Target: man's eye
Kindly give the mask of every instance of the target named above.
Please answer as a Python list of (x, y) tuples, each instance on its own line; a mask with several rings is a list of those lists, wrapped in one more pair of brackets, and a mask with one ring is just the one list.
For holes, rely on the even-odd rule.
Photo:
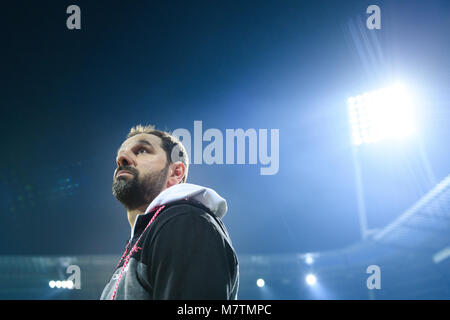
[(148, 153), (146, 149), (142, 148), (140, 148), (137, 152), (137, 154), (146, 153)]

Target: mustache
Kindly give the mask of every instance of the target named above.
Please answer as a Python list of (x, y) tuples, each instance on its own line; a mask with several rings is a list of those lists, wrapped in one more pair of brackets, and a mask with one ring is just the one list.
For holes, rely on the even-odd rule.
[(138, 174), (138, 170), (133, 167), (129, 166), (119, 166), (116, 171), (116, 175), (117, 177), (117, 173), (121, 171), (122, 170), (127, 171), (134, 175), (135, 176), (139, 175)]

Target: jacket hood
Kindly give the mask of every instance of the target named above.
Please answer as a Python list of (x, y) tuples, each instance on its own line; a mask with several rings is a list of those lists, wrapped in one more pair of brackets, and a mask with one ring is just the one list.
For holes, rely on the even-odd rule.
[[(199, 202), (209, 209), (214, 215), (220, 219), (224, 217), (227, 212), (227, 203), (225, 199), (220, 196), (213, 190), (209, 188), (189, 183), (184, 183), (175, 185), (161, 192), (150, 204), (146, 209), (145, 214), (148, 213), (158, 206), (165, 205), (181, 200), (193, 200)], [(141, 215), (136, 216), (135, 223), (131, 231), (131, 238), (133, 237), (134, 231), (137, 221)]]
[(169, 204), (169, 203), (181, 200), (194, 200), (199, 202), (205, 206), (216, 216), (221, 219), (227, 213), (227, 203), (225, 199), (220, 196), (213, 190), (209, 188), (193, 184), (185, 183), (175, 185), (161, 192), (151, 203), (146, 210), (145, 213), (146, 214), (156, 207)]

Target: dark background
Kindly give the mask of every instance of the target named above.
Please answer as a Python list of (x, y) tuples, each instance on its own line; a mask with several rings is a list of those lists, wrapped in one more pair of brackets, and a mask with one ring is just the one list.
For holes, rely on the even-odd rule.
[[(362, 148), (360, 153), (369, 227), (380, 228), (392, 221), (450, 172), (449, 139), (450, 1), (428, 1), (105, 1), (15, 1), (1, 6), (1, 67), (0, 254), (115, 254), (121, 251), (130, 231), (125, 211), (110, 193), (116, 152), (131, 126), (150, 123), (165, 131), (184, 127), (193, 133), (193, 120), (202, 120), (204, 129), (280, 129), (280, 167), (276, 176), (259, 175), (260, 165), (190, 165), (189, 182), (213, 188), (228, 201), (229, 212), (224, 220), (238, 253), (281, 253), (332, 250), (352, 244), (360, 239), (351, 144), (347, 119), (346, 101), (348, 97), (385, 86), (399, 78), (411, 87), (419, 110), (419, 137), (402, 143), (388, 142)], [(381, 7), (382, 30), (365, 29), (366, 9), (372, 3)], [(66, 8), (73, 3), (81, 7), (82, 30), (68, 30)], [(435, 178), (428, 177), (420, 150), (424, 150)]]

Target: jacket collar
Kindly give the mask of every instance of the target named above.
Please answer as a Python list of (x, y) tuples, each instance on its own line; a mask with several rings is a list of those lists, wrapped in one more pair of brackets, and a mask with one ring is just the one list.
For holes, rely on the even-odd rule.
[(138, 215), (131, 231), (130, 241), (132, 240), (135, 232), (136, 226), (141, 224), (139, 220), (149, 220), (153, 214), (154, 210), (161, 205), (165, 205), (182, 200), (189, 200), (198, 202), (204, 206), (219, 219), (223, 218), (227, 212), (227, 204), (226, 200), (217, 194), (213, 189), (193, 184), (185, 183), (181, 184), (177, 184), (162, 191), (150, 204), (143, 215)]

